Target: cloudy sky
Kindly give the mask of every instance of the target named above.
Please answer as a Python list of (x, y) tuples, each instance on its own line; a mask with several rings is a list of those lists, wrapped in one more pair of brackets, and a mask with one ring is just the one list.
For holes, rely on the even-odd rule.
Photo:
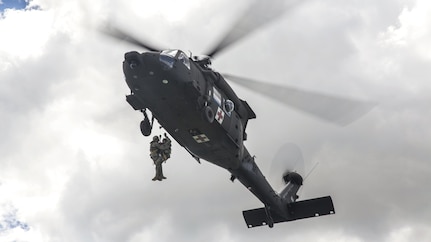
[[(213, 67), (219, 71), (319, 92), (377, 102), (377, 106), (362, 118), (345, 127), (338, 127), (279, 104), (234, 84), (233, 88), (252, 106), (258, 118), (249, 122), (247, 146), (264, 173), (269, 175), (271, 161), (280, 146), (291, 141), (301, 148), (307, 171), (318, 162), (317, 167), (305, 182), (301, 195), (302, 199), (331, 195), (336, 209), (336, 215), (275, 225), (274, 229), (262, 228), (247, 229), (241, 211), (262, 206), (239, 182), (231, 183), (228, 172), (206, 162), (199, 164), (175, 143), (171, 159), (165, 165), (166, 182), (151, 182), (155, 170), (148, 155), (149, 139), (140, 135), (139, 126), (142, 116), (126, 103), (125, 96), (129, 91), (123, 79), (121, 67), (124, 53), (131, 50), (143, 51), (132, 45), (107, 38), (96, 31), (97, 26), (109, 20), (142, 38), (166, 48), (178, 48), (198, 54), (212, 48), (250, 3), (246, 0), (236, 1), (176, 1), (64, 0), (0, 0), (0, 9), (0, 237), (1, 241), (55, 242), (60, 241), (110, 242), (165, 241), (355, 241), (374, 241), (399, 242), (431, 240), (431, 194), (428, 187), (431, 181), (431, 31), (431, 3), (426, 0), (384, 0), (378, 1), (308, 0), (291, 6), (282, 17), (226, 50), (213, 61)], [(164, 133), (157, 128), (153, 134)]]

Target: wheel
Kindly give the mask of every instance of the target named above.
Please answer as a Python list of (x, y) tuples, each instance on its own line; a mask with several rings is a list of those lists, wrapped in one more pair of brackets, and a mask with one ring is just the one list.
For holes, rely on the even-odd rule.
[(140, 126), (141, 133), (145, 136), (149, 136), (151, 133), (152, 128), (150, 123), (149, 119), (145, 119), (141, 121)]
[(272, 228), (274, 227), (274, 224), (271, 220), (268, 224), (269, 227)]

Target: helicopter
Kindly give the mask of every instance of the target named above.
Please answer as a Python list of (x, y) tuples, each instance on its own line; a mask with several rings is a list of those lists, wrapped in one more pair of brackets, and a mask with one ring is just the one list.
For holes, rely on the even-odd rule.
[[(243, 211), (243, 216), (248, 228), (267, 225), (271, 228), (277, 223), (321, 216), (335, 214), (333, 202), (330, 196), (298, 201), (298, 190), (303, 184), (304, 178), (295, 170), (286, 170), (282, 176), (285, 186), (280, 192), (276, 192), (269, 183), (257, 165), (254, 157), (243, 144), (248, 138), (246, 130), (249, 120), (256, 119), (256, 114), (247, 102), (239, 97), (227, 81), (231, 81), (267, 95), (277, 100), (335, 123), (343, 125), (352, 121), (366, 113), (373, 106), (368, 102), (330, 96), (289, 87), (270, 84), (228, 74), (222, 74), (212, 69), (211, 60), (218, 54), (259, 27), (272, 21), (281, 14), (281, 11), (264, 20), (256, 18), (254, 13), (259, 10), (259, 5), (264, 1), (256, 1), (238, 20), (216, 46), (204, 56), (194, 56), (178, 49), (164, 49), (155, 47), (112, 25), (105, 26), (102, 30), (106, 35), (138, 46), (146, 50), (145, 52), (132, 51), (125, 53), (122, 67), (126, 82), (130, 90), (130, 94), (126, 95), (126, 101), (134, 110), (142, 112), (144, 117), (140, 124), (140, 130), (144, 136), (150, 136), (155, 119), (173, 138), (182, 147), (197, 161), (204, 160), (229, 171), (231, 181), (238, 180), (263, 203), (264, 207)], [(323, 107), (309, 107), (306, 100), (311, 99), (332, 106), (339, 111), (340, 115), (325, 111)], [(152, 119), (147, 115), (148, 110), (152, 115)]]

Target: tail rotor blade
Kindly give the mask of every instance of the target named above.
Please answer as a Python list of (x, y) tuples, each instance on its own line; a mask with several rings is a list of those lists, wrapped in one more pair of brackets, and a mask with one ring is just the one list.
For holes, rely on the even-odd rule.
[(270, 167), (269, 174), (269, 181), (273, 184), (275, 189), (280, 189), (284, 188), (285, 184), (283, 180), (283, 175), (287, 172), (295, 172), (303, 176), (305, 171), (305, 166), (303, 157), (301, 149), (297, 145), (293, 143), (286, 143), (281, 146), (275, 155)]

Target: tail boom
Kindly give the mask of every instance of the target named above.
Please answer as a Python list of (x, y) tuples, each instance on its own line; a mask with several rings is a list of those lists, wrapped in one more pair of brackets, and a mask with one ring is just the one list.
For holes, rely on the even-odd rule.
[(298, 197), (297, 192), (302, 185), (303, 179), (298, 173), (294, 172), (287, 173), (282, 177), (286, 185), (280, 193), (275, 192), (261, 172), (253, 158), (244, 147), (244, 158), (240, 166), (236, 169), (229, 171), (233, 174), (231, 178), (232, 182), (236, 178), (265, 205), (264, 207), (250, 210), (243, 211), (243, 215), (246, 223), (249, 228), (265, 225), (272, 227), (276, 223), (278, 223), (319, 216), (332, 214), (336, 213), (330, 196), (311, 199), (310, 200), (296, 201)]

